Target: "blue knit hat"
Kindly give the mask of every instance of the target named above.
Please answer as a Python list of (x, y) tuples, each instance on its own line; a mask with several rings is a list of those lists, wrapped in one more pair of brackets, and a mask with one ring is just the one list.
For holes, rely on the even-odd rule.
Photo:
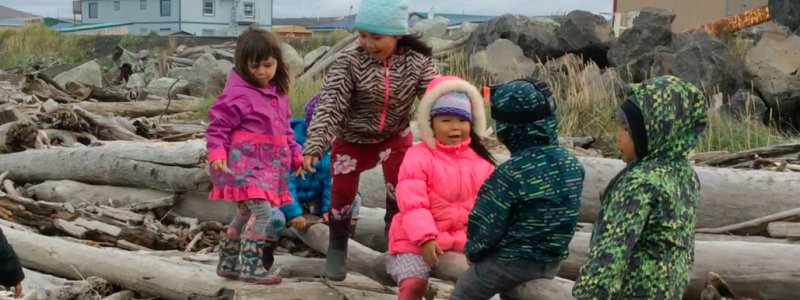
[(408, 20), (409, 16), (407, 0), (363, 0), (355, 20), (355, 29), (382, 35), (408, 35)]
[(444, 115), (456, 116), (472, 122), (471, 104), (470, 100), (466, 94), (462, 92), (449, 92), (444, 94), (437, 99), (431, 110), (431, 118)]

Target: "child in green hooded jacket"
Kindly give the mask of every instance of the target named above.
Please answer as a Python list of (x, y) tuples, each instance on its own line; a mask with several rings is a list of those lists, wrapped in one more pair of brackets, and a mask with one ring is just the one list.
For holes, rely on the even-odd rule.
[(693, 264), (695, 207), (700, 196), (700, 182), (687, 157), (706, 127), (707, 115), (706, 101), (701, 91), (690, 83), (672, 76), (663, 76), (630, 86), (630, 95), (621, 105), (618, 113), (619, 125), (617, 137), (622, 156), (627, 165), (609, 184), (601, 196), (601, 208), (591, 240), (588, 256), (573, 290), (573, 296), (578, 299), (681, 299), (690, 277)]

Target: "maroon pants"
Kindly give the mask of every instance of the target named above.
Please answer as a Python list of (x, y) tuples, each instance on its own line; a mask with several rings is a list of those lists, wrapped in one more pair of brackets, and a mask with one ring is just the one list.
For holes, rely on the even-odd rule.
[(387, 232), (392, 219), (398, 210), (395, 195), (395, 186), (397, 185), (399, 169), (407, 150), (412, 144), (413, 138), (410, 132), (396, 135), (382, 142), (375, 144), (355, 144), (337, 139), (333, 142), (331, 156), (332, 162), (331, 166), (332, 182), (330, 206), (330, 239), (336, 239), (347, 238), (352, 216), (352, 204), (358, 190), (360, 174), (381, 164), (383, 170), (386, 187), (386, 198), (385, 233)]

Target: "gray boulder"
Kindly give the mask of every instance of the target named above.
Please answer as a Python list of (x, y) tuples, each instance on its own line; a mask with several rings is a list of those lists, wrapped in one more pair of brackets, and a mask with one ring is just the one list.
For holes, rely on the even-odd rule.
[(720, 91), (727, 95), (732, 95), (744, 86), (744, 78), (745, 74), (740, 62), (723, 42), (704, 31), (696, 31), (688, 36), (685, 44), (676, 53), (675, 59), (678, 63), (674, 64), (669, 73), (686, 80), (704, 90), (707, 95)]
[(634, 26), (624, 31), (617, 40), (611, 47), (608, 53), (609, 62), (614, 66), (620, 68), (635, 61), (641, 56), (651, 52), (660, 47), (665, 47), (672, 48), (673, 33), (669, 27), (650, 25), (642, 25), (638, 26)]
[(147, 87), (147, 90), (150, 95), (154, 95), (165, 98), (172, 99), (176, 99), (178, 94), (190, 94), (189, 90), (190, 82), (185, 80), (181, 80), (167, 77), (164, 77), (151, 81)]
[(454, 45), (456, 43), (453, 41), (434, 37), (426, 40), (427, 45), (431, 47), (432, 48), (434, 53), (441, 50), (446, 49)]
[(794, 0), (770, 0), (768, 5), (771, 17), (774, 21), (787, 27), (792, 31), (800, 29), (800, 1)]
[(756, 42), (754, 47), (749, 49), (745, 58), (745, 68), (751, 76), (755, 86), (761, 93), (769, 107), (776, 110), (784, 124), (800, 128), (800, 36), (779, 32), (764, 32)]
[(604, 71), (599, 68), (595, 63), (589, 63), (580, 75), (581, 85), (585, 87), (584, 93), (589, 95), (593, 98), (615, 98), (616, 96), (621, 94), (624, 84), (618, 72), (614, 68), (610, 68)]
[(556, 30), (560, 25), (550, 19), (542, 18), (535, 18), (517, 15), (507, 14), (480, 24), (471, 35), (467, 44), (467, 51), (469, 55), (476, 53), (485, 49), (491, 44), (500, 39), (505, 39), (519, 46), (524, 54), (528, 58), (544, 60), (563, 55), (564, 51), (558, 48), (558, 41), (555, 34)]
[(641, 10), (638, 15), (633, 22), (633, 26), (653, 25), (654, 26), (670, 28), (676, 17), (675, 13), (664, 9), (651, 7), (648, 7)]
[(209, 53), (205, 53), (196, 59), (192, 67), (188, 67), (174, 68), (168, 71), (167, 77), (178, 79), (188, 82), (187, 86), (189, 90), (188, 95), (199, 97), (206, 97), (209, 78), (216, 76), (226, 76), (234, 66), (233, 63), (223, 59), (218, 59), (213, 55)]
[(482, 77), (487, 77), (493, 82), (505, 82), (522, 77), (528, 76), (532, 74), (536, 71), (536, 65), (533, 60), (525, 56), (521, 48), (510, 40), (504, 39), (499, 39), (483, 50), (475, 53), (470, 56), (470, 65), (474, 72)]
[(290, 77), (294, 77), (298, 76), (303, 73), (304, 69), (304, 64), (303, 60), (295, 49), (290, 45), (286, 43), (282, 43), (282, 52), (284, 63), (286, 63)]
[(761, 122), (765, 120), (767, 109), (765, 102), (759, 96), (751, 94), (750, 92), (744, 89), (741, 89), (732, 96), (729, 101), (722, 106), (722, 111), (733, 117), (741, 119), (750, 118)]
[(571, 53), (580, 55), (587, 59), (591, 60), (602, 66), (608, 65), (607, 54), (610, 44), (614, 38), (613, 30), (608, 22), (601, 16), (585, 11), (576, 10), (571, 12), (566, 16), (566, 21), (556, 31), (556, 36), (560, 44), (559, 48)]
[(68, 71), (61, 73), (52, 79), (62, 87), (65, 87), (68, 82), (75, 82), (94, 87), (103, 87), (102, 68), (94, 59), (85, 63)]
[(447, 18), (437, 16), (431, 19), (426, 19), (422, 20), (416, 24), (412, 30), (414, 32), (420, 34), (422, 39), (426, 40), (432, 38), (446, 38), (449, 21)]
[(478, 26), (477, 24), (468, 22), (464, 22), (457, 28), (451, 30), (448, 36), (448, 39), (453, 40), (457, 40), (463, 38), (467, 38), (473, 33)]

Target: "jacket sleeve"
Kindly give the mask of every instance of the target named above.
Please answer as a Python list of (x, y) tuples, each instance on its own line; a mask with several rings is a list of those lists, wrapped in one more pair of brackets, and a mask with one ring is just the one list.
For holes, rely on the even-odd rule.
[(331, 67), (325, 77), (325, 81), (320, 95), (320, 99), (317, 106), (314, 110), (313, 117), (308, 132), (308, 138), (304, 145), (304, 149), (303, 154), (320, 157), (326, 149), (330, 147), (333, 139), (349, 107), (353, 92), (355, 89), (355, 83), (352, 79), (350, 67), (349, 56), (345, 55), (337, 60)]
[(295, 181), (300, 179), (293, 176), (294, 175), (289, 175), (289, 190), (291, 194), (293, 200), (291, 203), (281, 206), (280, 209), (284, 214), (287, 221), (288, 221), (303, 214), (303, 210), (299, 203), (298, 192), (297, 194)]
[(403, 214), (401, 226), (403, 227), (411, 242), (419, 246), (429, 240), (436, 239), (439, 233), (432, 215), (430, 208), (430, 202), (427, 191), (427, 180), (429, 169), (429, 157), (418, 147), (412, 147), (407, 153), (400, 168), (396, 190), (397, 202), (399, 209), (399, 213)]
[(573, 295), (578, 299), (611, 299), (618, 296), (621, 290), (626, 269), (634, 248), (642, 232), (651, 211), (651, 205), (660, 194), (653, 185), (636, 180), (642, 184), (634, 184), (632, 179), (624, 183), (617, 183), (617, 189), (610, 191), (608, 199), (604, 202), (592, 236), (588, 255), (573, 289)]
[(417, 96), (420, 100), (422, 98), (429, 84), (435, 77), (439, 75), (439, 72), (436, 67), (434, 62), (430, 57), (426, 57), (423, 61), (420, 72), (421, 75), (418, 83), (417, 92)]
[(252, 110), (251, 104), (243, 98), (239, 97), (219, 97), (209, 110), (209, 124), (206, 131), (208, 158), (209, 162), (221, 159), (227, 159), (227, 152), (230, 147), (230, 136), (233, 130), (237, 128), (242, 123), (242, 118)]
[(325, 213), (329, 211), (331, 194), (332, 182), (332, 177), (330, 171), (330, 160), (331, 162), (330, 153), (330, 149), (324, 153), (323, 161), (327, 161), (326, 165), (322, 166), (325, 170), (323, 181), (322, 206), (322, 212)]
[(470, 261), (479, 262), (489, 255), (506, 233), (511, 206), (518, 201), (518, 191), (517, 182), (505, 169), (497, 168), (484, 183), (480, 190), (474, 207), (469, 217), (467, 232), (467, 242), (465, 248), (465, 254)]
[(0, 231), (0, 285), (7, 287), (13, 287), (23, 281), (24, 277), (22, 266), (11, 245), (9, 244), (1, 230)]
[[(291, 157), (291, 165), (293, 169), (297, 168), (298, 166), (302, 165), (303, 161), (302, 150), (302, 146), (296, 141), (294, 131), (291, 125), (292, 115), (289, 105), (287, 103), (285, 113), (286, 117), (285, 124), (287, 129), (285, 134), (286, 134), (290, 149)], [(283, 100), (289, 103), (289, 99), (286, 98)]]

